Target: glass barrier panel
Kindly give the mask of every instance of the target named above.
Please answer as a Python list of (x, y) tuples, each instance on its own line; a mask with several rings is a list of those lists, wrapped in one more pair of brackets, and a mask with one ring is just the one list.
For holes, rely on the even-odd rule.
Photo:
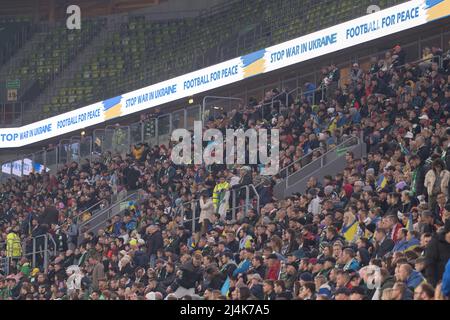
[(143, 133), (144, 139), (142, 139), (150, 145), (148, 146), (153, 146), (158, 144), (158, 139), (157, 134), (158, 128), (158, 123), (157, 119), (153, 118), (151, 119), (146, 120), (143, 124), (144, 128), (143, 129)]
[(185, 110), (183, 109), (178, 111), (177, 111), (172, 114), (172, 130), (174, 130), (180, 128), (185, 128)]
[(47, 150), (46, 153), (46, 171), (52, 174), (56, 174), (57, 169), (58, 165), (58, 148), (55, 147), (55, 148)]
[(94, 139), (90, 136), (85, 136), (80, 139), (80, 157), (83, 162), (84, 159), (88, 159), (91, 160), (93, 140)]
[(140, 122), (136, 123), (134, 123), (130, 125), (130, 139), (131, 145), (137, 144), (141, 142), (143, 142), (142, 131), (143, 124)]
[(188, 130), (193, 130), (194, 128), (194, 121), (201, 121), (201, 106), (199, 105), (195, 105), (197, 106), (192, 106), (187, 108), (186, 113), (186, 126)]
[(170, 140), (171, 132), (171, 116), (169, 113), (168, 115), (164, 115), (158, 118), (158, 142), (161, 144), (165, 144), (167, 145)]
[(42, 151), (34, 153), (34, 158), (33, 169), (35, 173), (39, 173), (40, 174), (48, 170), (49, 169), (46, 170), (46, 151)]

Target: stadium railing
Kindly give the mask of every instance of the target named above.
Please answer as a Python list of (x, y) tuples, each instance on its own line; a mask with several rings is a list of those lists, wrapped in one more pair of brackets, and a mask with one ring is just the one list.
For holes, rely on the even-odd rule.
[[(274, 195), (279, 198), (285, 197), (287, 191), (289, 191), (301, 181), (303, 181), (309, 177), (313, 176), (317, 177), (321, 176), (320, 172), (328, 166), (338, 159), (343, 157), (348, 149), (353, 148), (361, 148), (359, 150), (361, 155), (365, 155), (365, 144), (361, 133), (360, 137), (352, 135), (339, 144), (333, 147), (316, 159), (309, 159), (309, 154), (299, 159), (280, 170), (284, 174), (274, 187)], [(296, 164), (306, 161), (298, 170), (292, 172), (291, 169)]]
[[(0, 266), (7, 276), (10, 272), (11, 264), (13, 259), (17, 261), (22, 257), (26, 257), (31, 263), (31, 268), (38, 268), (42, 271), (47, 272), (50, 260), (57, 255), (57, 245), (53, 238), (50, 234), (46, 233), (36, 237), (31, 237), (24, 240), (1, 242), (0, 245), (0, 252), (4, 252), (4, 255), (0, 256)], [(13, 254), (14, 249), (20, 247), (20, 255), (16, 256)], [(10, 247), (12, 243), (13, 248)]]
[[(260, 197), (258, 192), (253, 184), (249, 184), (251, 185), (246, 185), (239, 187), (235, 189), (231, 189), (231, 194), (232, 204), (231, 208), (232, 217), (232, 221), (236, 221), (237, 213), (242, 210), (244, 217), (247, 216), (248, 210), (254, 207), (256, 212), (259, 216), (260, 206)], [(254, 199), (256, 202), (256, 207), (253, 206)], [(244, 198), (242, 200), (242, 193), (244, 194)]]
[(81, 238), (85, 232), (97, 232), (98, 230), (106, 225), (107, 220), (117, 215), (121, 215), (127, 210), (134, 204), (139, 202), (142, 198), (142, 192), (136, 191), (122, 199), (118, 199), (115, 203), (108, 207), (100, 210), (92, 214), (92, 216), (88, 220), (82, 221), (77, 225), (80, 231), (79, 239)]

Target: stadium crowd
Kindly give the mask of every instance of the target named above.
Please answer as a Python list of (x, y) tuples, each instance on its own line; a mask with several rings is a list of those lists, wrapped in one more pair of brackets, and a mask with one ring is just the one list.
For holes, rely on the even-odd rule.
[[(172, 144), (159, 146), (133, 145), (128, 155), (107, 154), (101, 161), (70, 163), (56, 173), (31, 174), (20, 179), (12, 178), (0, 185), (0, 239), (6, 243), (0, 255), (8, 258), (9, 274), (0, 275), (0, 300), (118, 300), (204, 299), (263, 300), (289, 299), (310, 300), (441, 300), (450, 298), (450, 205), (449, 201), (450, 159), (450, 104), (449, 69), (450, 53), (436, 48), (424, 50), (424, 61), (408, 64), (404, 50), (398, 45), (380, 59), (374, 58), (368, 70), (363, 70), (356, 62), (352, 67), (348, 86), (332, 86), (339, 81), (339, 70), (333, 65), (323, 69), (323, 81), (316, 86), (326, 92), (324, 101), (314, 83), (304, 85), (309, 91), (296, 101), (284, 91), (272, 90), (261, 102), (251, 99), (245, 109), (209, 118), (205, 128), (278, 128), (280, 132), (280, 168), (286, 167), (308, 154), (314, 159), (349, 136), (363, 134), (367, 147), (367, 157), (358, 159), (350, 152), (346, 152), (346, 169), (335, 177), (327, 176), (322, 182), (311, 176), (305, 194), (294, 194), (284, 199), (273, 199), (271, 188), (285, 176), (286, 170), (269, 179), (258, 175), (259, 166), (176, 166), (169, 160)], [(106, 207), (112, 194), (123, 190), (141, 190), (143, 200), (130, 205), (123, 216), (116, 216), (95, 234), (78, 228), (79, 214), (99, 201)], [(40, 255), (36, 267), (32, 269), (30, 258), (22, 255), (22, 242), (49, 233), (55, 241), (57, 253), (44, 274)], [(234, 220), (229, 213), (229, 190), (251, 184), (257, 186), (261, 208), (252, 207), (246, 212), (241, 208)], [(272, 109), (260, 107), (276, 97), (284, 103), (275, 103)], [(199, 219), (192, 234), (189, 219), (197, 215)], [(301, 169), (301, 160), (290, 167), (289, 172)], [(238, 203), (243, 204), (243, 196), (237, 192)], [(185, 205), (194, 199), (197, 206)]]

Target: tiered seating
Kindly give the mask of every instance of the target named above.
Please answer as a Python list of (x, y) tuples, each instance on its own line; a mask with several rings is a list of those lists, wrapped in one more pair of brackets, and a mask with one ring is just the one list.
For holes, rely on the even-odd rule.
[(0, 18), (0, 65), (6, 63), (23, 45), (32, 35), (35, 29), (34, 29), (31, 22), (28, 18), (14, 17), (6, 17), (4, 18)]
[[(306, 1), (290, 0), (286, 1), (258, 0), (256, 1), (239, 1), (212, 15), (175, 21), (157, 22), (149, 22), (143, 17), (132, 17), (128, 22), (118, 26), (118, 30), (112, 34), (106, 46), (65, 85), (53, 99), (43, 106), (44, 116), (77, 108), (113, 96), (192, 71), (235, 56), (242, 55), (348, 20), (365, 13), (370, 1), (364, 0), (355, 5), (354, 1), (346, 0), (339, 2), (327, 0), (321, 1)], [(236, 48), (229, 49), (226, 55), (218, 55), (219, 49), (224, 48), (239, 34), (247, 36), (244, 45), (239, 43)], [(381, 8), (401, 2), (400, 0), (384, 1), (380, 4)]]
[(48, 32), (40, 32), (34, 36), (39, 37), (36, 41), (37, 43), (23, 59), (13, 66), (8, 72), (8, 77), (26, 80), (39, 81), (41, 89), (45, 88), (54, 77), (60, 73), (65, 66), (85, 47), (98, 31), (104, 23), (103, 19), (97, 20), (85, 21), (81, 30), (68, 30), (65, 25), (50, 28)]

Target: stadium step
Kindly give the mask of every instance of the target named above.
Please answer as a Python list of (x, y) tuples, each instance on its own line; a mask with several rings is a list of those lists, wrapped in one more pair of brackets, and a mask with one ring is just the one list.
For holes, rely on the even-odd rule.
[[(93, 232), (95, 235), (99, 229), (103, 228), (107, 225), (107, 221), (113, 217), (117, 215), (123, 215), (125, 211), (129, 209), (133, 205), (142, 198), (142, 190), (138, 190), (132, 192), (127, 195), (123, 195), (119, 194), (117, 199), (108, 206), (99, 210), (93, 207), (90, 208), (84, 211), (77, 216), (81, 220), (77, 222), (80, 231), (79, 236), (79, 241), (81, 241), (85, 232)], [(84, 214), (89, 217), (85, 220), (83, 218)]]
[[(329, 150), (320, 157), (312, 161), (310, 159), (312, 156), (312, 152), (308, 154), (286, 167), (280, 170), (280, 175), (282, 176), (282, 180), (277, 183), (274, 188), (274, 196), (278, 199), (283, 199), (295, 193), (304, 193), (307, 188), (307, 182), (310, 177), (314, 177), (319, 180), (323, 179), (324, 176), (329, 175), (334, 176), (345, 169), (346, 165), (345, 155), (347, 151), (352, 152), (356, 158), (360, 158), (366, 156), (366, 145), (363, 141), (362, 137), (351, 136), (338, 145)], [(301, 168), (297, 171), (291, 172), (292, 168), (295, 163), (301, 163)]]

